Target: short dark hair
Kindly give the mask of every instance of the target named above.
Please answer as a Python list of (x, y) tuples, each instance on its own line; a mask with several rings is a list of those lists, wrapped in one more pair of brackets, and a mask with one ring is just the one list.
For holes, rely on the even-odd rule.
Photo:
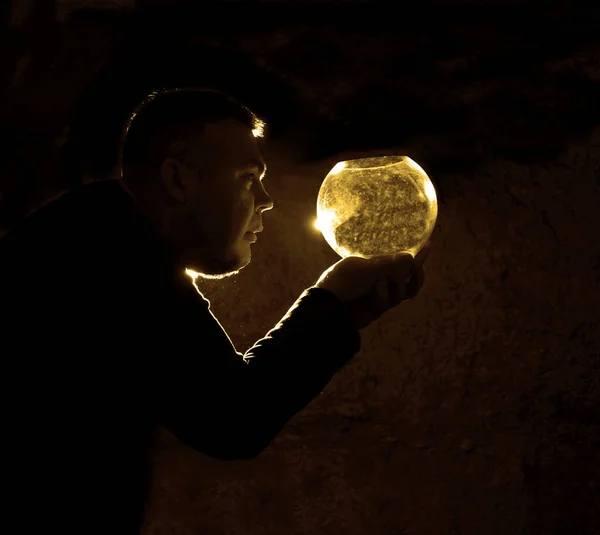
[(191, 87), (183, 88), (156, 90), (146, 97), (131, 115), (123, 129), (121, 162), (123, 166), (145, 167), (160, 164), (166, 156), (180, 156), (187, 151), (192, 136), (201, 133), (205, 125), (227, 119), (236, 119), (253, 131), (256, 137), (262, 137), (265, 124), (251, 110), (231, 96), (217, 90)]

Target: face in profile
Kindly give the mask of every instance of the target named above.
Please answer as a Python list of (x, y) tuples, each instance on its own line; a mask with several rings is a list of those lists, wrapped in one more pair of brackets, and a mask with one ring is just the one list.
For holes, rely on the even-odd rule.
[(206, 125), (185, 156), (179, 159), (169, 158), (164, 161), (161, 170), (161, 179), (171, 200), (166, 234), (180, 252), (183, 265), (187, 268), (202, 274), (215, 276), (231, 274), (247, 265), (251, 258), (251, 248), (263, 226), (262, 213), (272, 208), (273, 204), (262, 183), (266, 167), (258, 146), (257, 139), (249, 127), (233, 119), (228, 119)]

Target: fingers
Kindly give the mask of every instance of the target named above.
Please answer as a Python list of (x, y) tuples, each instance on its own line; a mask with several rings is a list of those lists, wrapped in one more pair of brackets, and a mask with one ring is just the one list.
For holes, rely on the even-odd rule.
[(414, 279), (416, 274), (417, 280), (421, 280), (423, 277), (423, 266), (429, 254), (430, 248), (430, 243), (428, 242), (414, 258), (409, 253), (400, 253), (397, 257), (396, 264), (393, 268), (393, 275), (396, 280), (411, 278)]
[(375, 300), (374, 305), (378, 313), (382, 312), (388, 308), (389, 308), (391, 297), (390, 292), (391, 286), (387, 278), (377, 280), (374, 286), (374, 296)]
[(403, 286), (407, 279), (414, 279), (416, 274), (416, 280), (411, 288), (421, 280), (422, 276), (422, 268), (429, 254), (430, 246), (429, 241), (419, 252), (414, 258), (409, 252), (404, 252), (365, 259), (361, 259), (364, 264), (364, 268), (371, 271), (374, 267), (380, 278), (390, 277), (399, 286)]
[(388, 287), (388, 294), (391, 306), (395, 306), (407, 299), (406, 294), (406, 285), (403, 280), (400, 281), (390, 276), (387, 281)]
[(420, 267), (424, 264), (429, 254), (430, 250), (430, 242), (427, 242), (415, 256), (407, 252), (403, 252), (394, 254), (383, 258), (390, 258), (392, 262), (408, 263), (413, 264)]
[(399, 253), (391, 256), (389, 260), (383, 267), (384, 271), (396, 278), (402, 279), (408, 277), (410, 274), (414, 264), (414, 259), (412, 254), (403, 252), (405, 253)]

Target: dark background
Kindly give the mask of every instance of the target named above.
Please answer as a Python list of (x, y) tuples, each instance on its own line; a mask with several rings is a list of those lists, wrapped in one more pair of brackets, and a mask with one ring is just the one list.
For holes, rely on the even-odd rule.
[(76, 182), (81, 170), (72, 164), (78, 154), (83, 158), (86, 180), (114, 176), (114, 152), (120, 126), (133, 106), (152, 88), (167, 85), (207, 85), (232, 92), (268, 121), (268, 176), (265, 183), (277, 207), (265, 215), (265, 231), (254, 249), (254, 262), (235, 278), (201, 286), (236, 346), (243, 352), (276, 323), (299, 294), (337, 258), (312, 225), (318, 188), (327, 171), (339, 160), (375, 154), (407, 153), (427, 170), (439, 189), (440, 211), (422, 294), (363, 331), (363, 350), (332, 382), (325, 392), (291, 423), (257, 460), (229, 463), (218, 462), (191, 451), (164, 432), (157, 437), (155, 474), (145, 533), (157, 535), (379, 534), (550, 535), (600, 533), (600, 177), (600, 9), (571, 2), (464, 1), (424, 2), (202, 2), (66, 0), (20, 1), (6, 5), (2, 36), (0, 227), (4, 233), (28, 213)]

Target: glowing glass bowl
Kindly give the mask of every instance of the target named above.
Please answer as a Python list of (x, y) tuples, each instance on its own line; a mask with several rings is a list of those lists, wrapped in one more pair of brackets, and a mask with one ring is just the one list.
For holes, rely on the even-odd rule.
[(369, 257), (406, 252), (416, 255), (427, 242), (433, 231), (438, 215), (437, 197), (434, 185), (423, 169), (408, 156), (385, 156), (351, 160), (337, 163), (324, 179), (318, 195), (316, 228), (320, 230), (328, 244), (342, 257), (353, 256)]

